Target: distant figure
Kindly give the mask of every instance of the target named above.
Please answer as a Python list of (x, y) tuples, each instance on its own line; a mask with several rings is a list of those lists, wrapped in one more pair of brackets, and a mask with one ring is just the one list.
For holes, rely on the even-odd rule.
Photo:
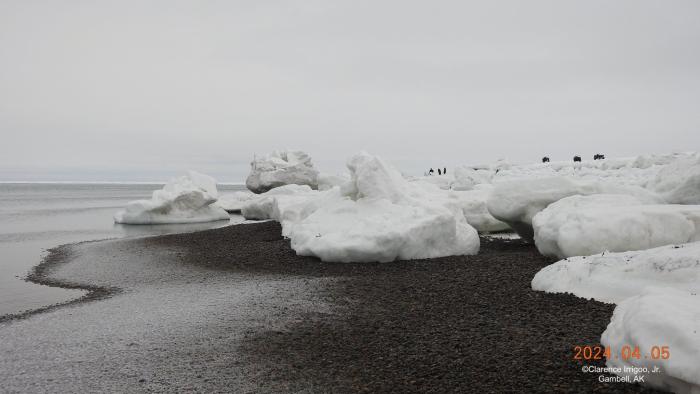
[(580, 156), (576, 155), (573, 157), (573, 161), (576, 162), (581, 162), (582, 160)]
[(441, 173), (441, 169), (438, 168), (437, 172), (438, 170), (438, 175), (439, 175), (443, 174)]
[(594, 160), (600, 160), (605, 159), (605, 155), (601, 154), (595, 154), (594, 156)]
[(443, 169), (443, 175), (446, 175), (447, 172), (446, 167)]
[(434, 171), (431, 167), (428, 173), (429, 175), (433, 175), (434, 173)]
[(542, 163), (546, 163), (550, 162), (550, 158), (546, 156), (542, 158)]

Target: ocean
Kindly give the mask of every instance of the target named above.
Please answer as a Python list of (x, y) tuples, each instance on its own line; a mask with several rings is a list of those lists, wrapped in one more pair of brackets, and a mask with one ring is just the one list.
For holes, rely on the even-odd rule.
[[(23, 280), (31, 268), (40, 263), (47, 250), (62, 244), (112, 238), (139, 237), (171, 233), (188, 232), (220, 227), (244, 220), (240, 215), (232, 215), (231, 221), (191, 224), (163, 225), (123, 225), (114, 223), (112, 215), (131, 200), (149, 198), (153, 190), (162, 188), (161, 184), (92, 184), (38, 183), (0, 183), (0, 316), (17, 313), (71, 300), (84, 295), (82, 290), (70, 290), (34, 284)], [(244, 190), (245, 186), (233, 185), (219, 185), (219, 192), (223, 193)]]

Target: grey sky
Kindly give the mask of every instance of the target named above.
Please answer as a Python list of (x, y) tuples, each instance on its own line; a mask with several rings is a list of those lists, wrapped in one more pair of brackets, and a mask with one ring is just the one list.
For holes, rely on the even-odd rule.
[(0, 180), (161, 180), (190, 168), (214, 175), (221, 181), (244, 180), (252, 154), (287, 148), (307, 150), (322, 171), (340, 172), (346, 157), (362, 148), (380, 155), (407, 172), (421, 173), (425, 167), (480, 162), (503, 158), (518, 162), (537, 160), (546, 153), (554, 159), (567, 159), (576, 153), (587, 157), (599, 151), (611, 156), (700, 149), (700, 1), (590, 1), (282, 1), (0, 1)]

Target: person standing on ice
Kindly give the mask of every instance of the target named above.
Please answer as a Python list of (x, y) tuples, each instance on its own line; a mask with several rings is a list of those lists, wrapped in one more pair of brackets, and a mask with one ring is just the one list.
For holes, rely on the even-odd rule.
[(442, 170), (438, 168), (438, 175), (442, 175), (441, 171)]
[(447, 167), (443, 168), (443, 175), (446, 175), (447, 171), (446, 168)]

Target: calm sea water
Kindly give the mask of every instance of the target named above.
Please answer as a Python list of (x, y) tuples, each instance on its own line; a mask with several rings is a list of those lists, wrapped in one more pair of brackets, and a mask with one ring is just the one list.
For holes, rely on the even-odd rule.
[[(173, 225), (120, 225), (113, 222), (112, 215), (129, 201), (150, 197), (150, 193), (163, 185), (127, 184), (0, 184), (0, 315), (16, 313), (74, 299), (82, 295), (83, 291), (54, 288), (26, 282), (24, 278), (31, 268), (40, 263), (47, 249), (66, 243), (109, 238), (136, 237), (170, 233), (195, 231), (223, 226), (244, 220), (238, 215), (232, 215), (231, 221), (221, 221), (209, 223)], [(244, 186), (219, 185), (220, 193), (244, 190)]]

